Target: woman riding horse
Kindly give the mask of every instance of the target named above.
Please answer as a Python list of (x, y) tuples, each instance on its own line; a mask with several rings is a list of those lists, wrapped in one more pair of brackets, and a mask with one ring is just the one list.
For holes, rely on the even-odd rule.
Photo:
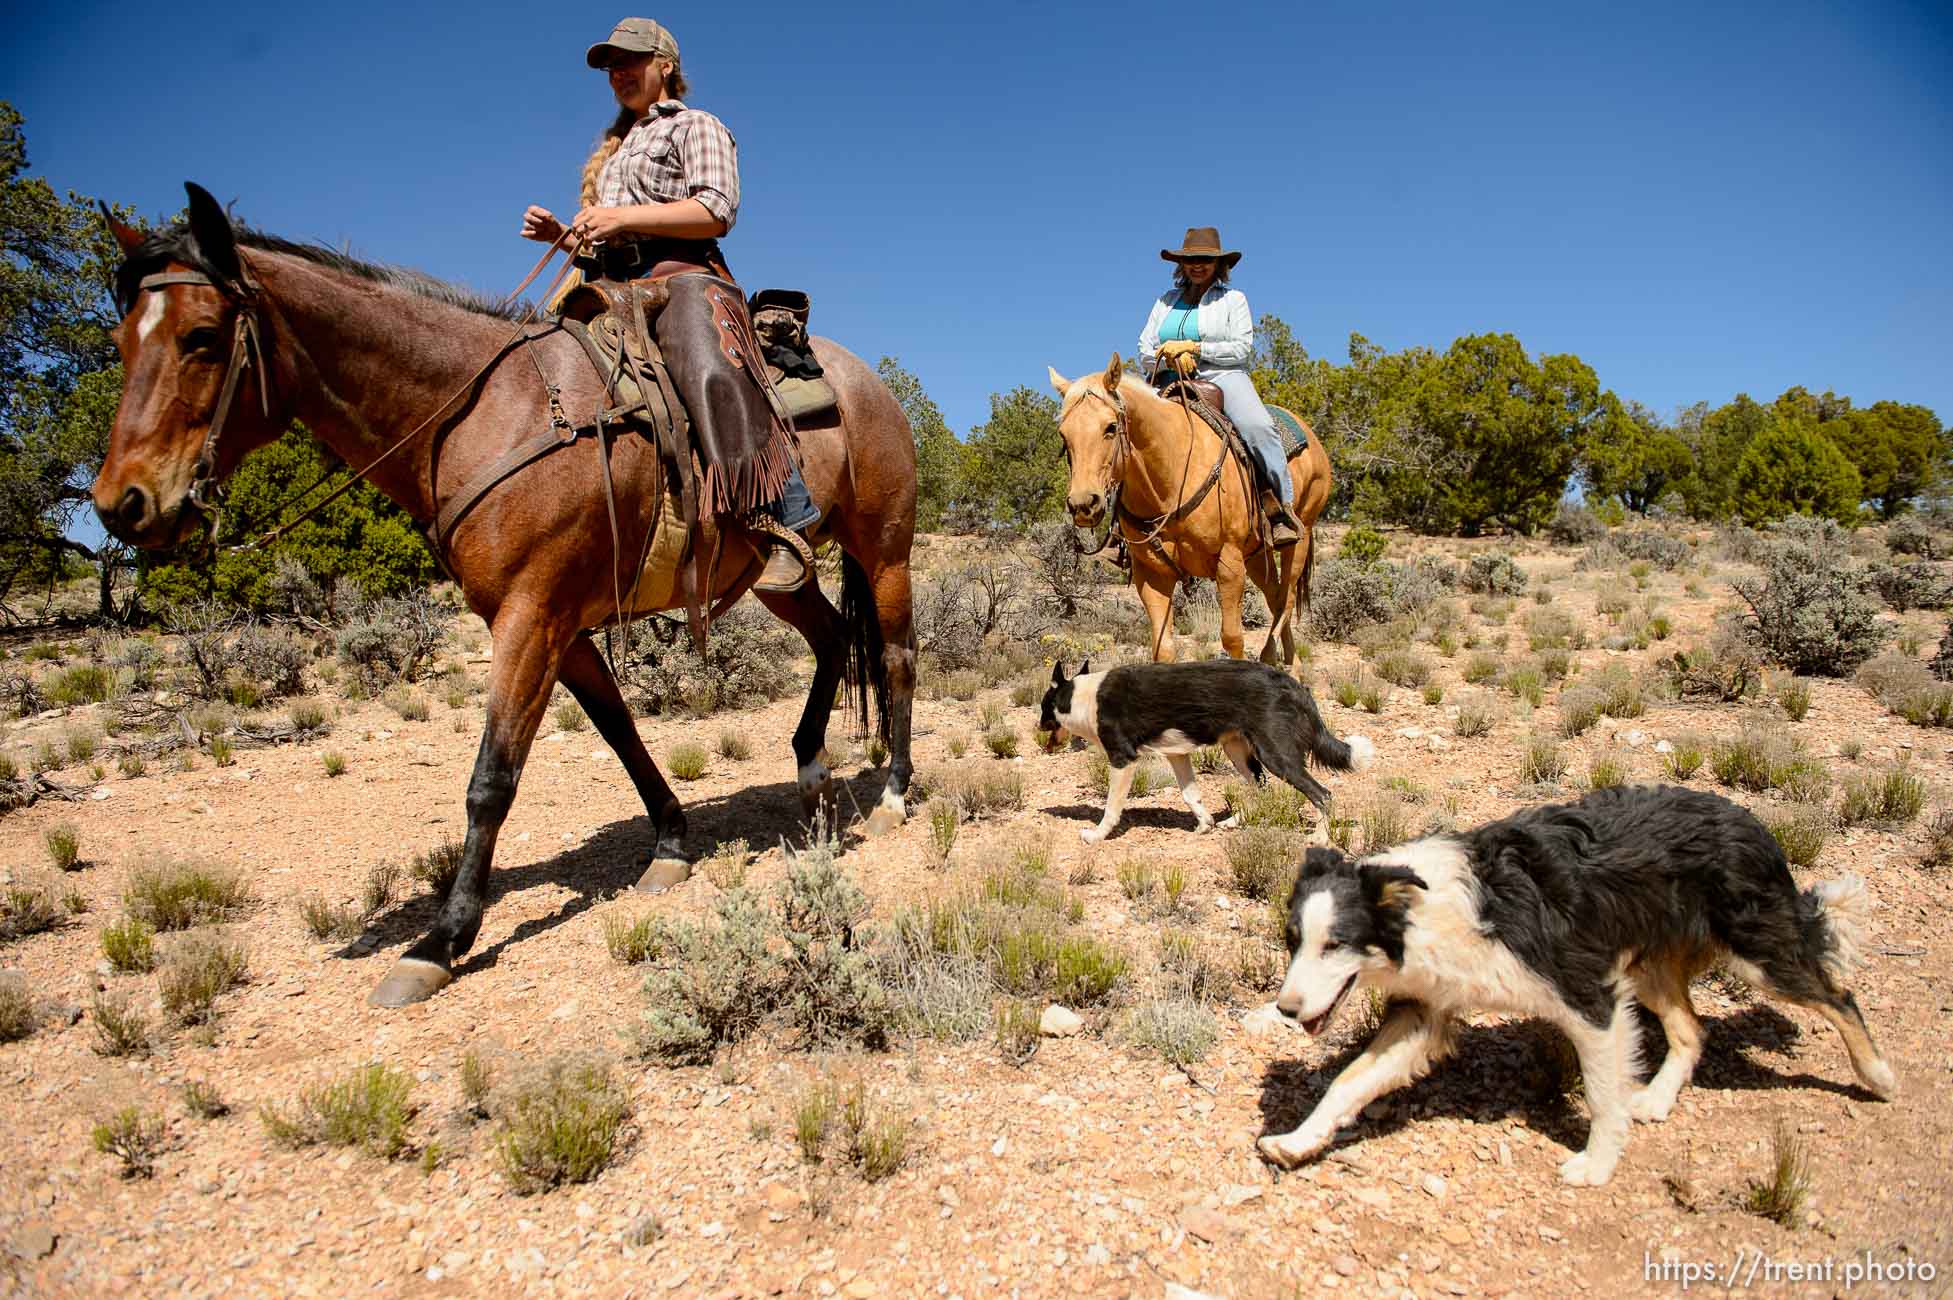
[(1270, 524), (1272, 542), (1279, 548), (1301, 541), (1302, 527), (1288, 506), (1293, 494), (1286, 459), (1272, 420), (1256, 392), (1247, 367), (1253, 351), (1253, 319), (1244, 293), (1228, 285), (1229, 274), (1243, 254), (1222, 248), (1216, 227), (1188, 228), (1179, 249), (1161, 249), (1160, 257), (1176, 264), (1172, 289), (1155, 300), (1139, 339), (1140, 360), (1150, 376), (1163, 361), (1175, 370), (1217, 384), (1224, 397), (1226, 415), (1233, 421), (1256, 460), (1263, 480), (1259, 503)]
[[(567, 227), (584, 249), (577, 260), (588, 276), (621, 280), (695, 270), (732, 282), (716, 239), (729, 231), (737, 215), (740, 191), (736, 144), (719, 118), (681, 102), (688, 89), (675, 38), (655, 20), (625, 17), (606, 40), (588, 48), (586, 63), (606, 72), (620, 111), (585, 167), (582, 206)], [(804, 585), (811, 572), (803, 537), (820, 519), (786, 436), (775, 429), (762, 448), (743, 455), (736, 449), (717, 508), (740, 515), (759, 547), (772, 549), (755, 589), (789, 593)], [(730, 428), (715, 438), (715, 422), (729, 419), (719, 399), (752, 387), (722, 350), (697, 336), (669, 339), (689, 314), (681, 308), (659, 318), (658, 335), (671, 363), (673, 379), (704, 444), (745, 448), (762, 430)], [(555, 244), (566, 228), (549, 210), (532, 204), (524, 213), (521, 230), (525, 238)], [(672, 288), (679, 298), (702, 287), (678, 282)], [(743, 404), (749, 424), (764, 405)]]

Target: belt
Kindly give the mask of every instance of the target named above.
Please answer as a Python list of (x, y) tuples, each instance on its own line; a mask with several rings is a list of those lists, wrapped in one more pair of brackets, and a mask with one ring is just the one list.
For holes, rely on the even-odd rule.
[(588, 277), (627, 280), (644, 275), (662, 263), (677, 262), (712, 268), (722, 267), (724, 263), (715, 240), (644, 239), (590, 245), (590, 252), (574, 257), (574, 262)]

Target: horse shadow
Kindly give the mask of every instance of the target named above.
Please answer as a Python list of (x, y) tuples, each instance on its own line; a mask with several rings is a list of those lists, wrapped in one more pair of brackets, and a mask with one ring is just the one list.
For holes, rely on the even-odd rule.
[[(1487, 1123), (1515, 1117), (1531, 1130), (1577, 1152), (1584, 1144), (1588, 1125), (1573, 1047), (1556, 1028), (1538, 1020), (1461, 1027), (1453, 1052), (1422, 1079), (1377, 1099), (1375, 1118), (1366, 1115), (1340, 1132), (1332, 1145), (1339, 1147), (1403, 1130), (1417, 1118), (1449, 1117)], [(1758, 1003), (1722, 1017), (1704, 1019), (1706, 1048), (1688, 1087), (1728, 1091), (1815, 1089), (1866, 1103), (1878, 1099), (1856, 1082), (1779, 1070), (1756, 1060), (1751, 1051), (1782, 1052), (1802, 1037), (1801, 1027), (1773, 1007)], [(1367, 1033), (1342, 1045), (1333, 1058), (1316, 1066), (1293, 1060), (1273, 1060), (1264, 1070), (1259, 1101), (1264, 1136), (1290, 1133), (1313, 1111), (1335, 1079), (1369, 1044)], [(1666, 1042), (1658, 1021), (1643, 1008), (1638, 1008), (1643, 1051), (1641, 1082), (1652, 1076), (1666, 1056)]]
[[(494, 966), (504, 950), (567, 923), (595, 905), (635, 886), (657, 844), (648, 816), (643, 813), (605, 826), (585, 841), (540, 861), (509, 867), (491, 867), (486, 908), (503, 898), (546, 885), (559, 885), (574, 891), (553, 913), (520, 922), (505, 938), (470, 953), (454, 970), (456, 977)], [(687, 851), (702, 859), (718, 846), (743, 838), (754, 852), (763, 852), (777, 843), (800, 849), (812, 841), (813, 830), (803, 818), (796, 781), (749, 786), (687, 806)], [(428, 892), (400, 902), (371, 917), (362, 933), (331, 955), (358, 961), (420, 938), (434, 922), (446, 894)], [(841, 820), (838, 837), (843, 852), (861, 842), (866, 814), (878, 804), (886, 779), (885, 771), (869, 767), (851, 777), (834, 779)]]

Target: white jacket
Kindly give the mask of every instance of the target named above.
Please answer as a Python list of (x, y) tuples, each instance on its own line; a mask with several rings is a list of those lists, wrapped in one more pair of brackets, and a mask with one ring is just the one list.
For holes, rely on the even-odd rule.
[[(1253, 352), (1253, 320), (1246, 297), (1239, 289), (1217, 285), (1206, 291), (1198, 305), (1201, 369), (1246, 369)], [(1150, 374), (1156, 364), (1160, 346), (1159, 329), (1165, 317), (1179, 300), (1178, 289), (1163, 294), (1153, 305), (1138, 341), (1141, 363)]]

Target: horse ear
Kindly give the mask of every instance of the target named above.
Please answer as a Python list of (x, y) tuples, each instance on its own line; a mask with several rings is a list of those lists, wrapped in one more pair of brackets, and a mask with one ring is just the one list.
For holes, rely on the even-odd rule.
[(241, 285), (243, 277), (232, 224), (227, 214), (208, 191), (193, 182), (185, 182), (189, 202), (188, 217), (190, 232), (207, 267), (220, 279), (232, 285)]
[(105, 201), (97, 201), (106, 225), (126, 257), (134, 254), (146, 240), (142, 232), (122, 222), (109, 207)]
[(1068, 394), (1071, 382), (1063, 377), (1052, 367), (1047, 366), (1049, 381), (1054, 389), (1061, 398)]
[(1112, 355), (1109, 365), (1103, 376), (1103, 384), (1108, 393), (1114, 392), (1118, 387), (1123, 371), (1123, 363), (1119, 354), (1115, 351)]
[(1082, 676), (1090, 672), (1090, 662), (1087, 658), (1081, 665), (1078, 676)]
[(1066, 680), (1063, 671), (1062, 660), (1054, 661), (1051, 678), (1053, 685), (1062, 685)]

